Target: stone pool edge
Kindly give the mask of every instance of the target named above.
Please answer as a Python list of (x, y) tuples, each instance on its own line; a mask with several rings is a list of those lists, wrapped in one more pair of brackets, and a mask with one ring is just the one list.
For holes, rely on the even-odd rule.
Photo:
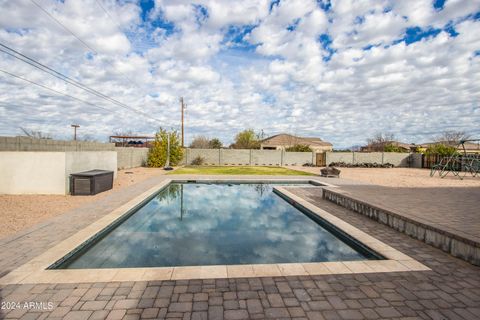
[(12, 284), (63, 283), (82, 283), (128, 281), (178, 280), (227, 278), (290, 276), (340, 274), (383, 272), (425, 271), (430, 269), (417, 261), (365, 233), (303, 199), (289, 192), (283, 187), (274, 186), (274, 189), (285, 197), (301, 205), (388, 259), (386, 260), (351, 261), (335, 262), (303, 263), (198, 266), (180, 267), (138, 268), (86, 269), (46, 269), (67, 255), (117, 221), (122, 219), (172, 182), (245, 182), (313, 182), (318, 185), (334, 186), (308, 178), (304, 179), (229, 179), (210, 178), (202, 179), (190, 179), (167, 179), (134, 198), (50, 249), (9, 273), (0, 279), (0, 285)]

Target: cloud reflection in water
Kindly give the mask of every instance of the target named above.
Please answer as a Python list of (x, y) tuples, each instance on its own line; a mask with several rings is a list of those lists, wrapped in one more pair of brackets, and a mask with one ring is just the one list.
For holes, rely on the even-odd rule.
[(107, 268), (242, 264), (337, 261), (344, 260), (362, 260), (366, 258), (320, 226), (294, 207), (272, 192), (272, 185), (248, 184), (179, 184), (173, 183), (104, 238), (98, 242), (70, 264), (67, 268)]

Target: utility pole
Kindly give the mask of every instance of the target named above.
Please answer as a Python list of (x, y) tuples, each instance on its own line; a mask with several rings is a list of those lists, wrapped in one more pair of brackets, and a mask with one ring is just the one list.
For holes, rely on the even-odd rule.
[(81, 127), (77, 124), (73, 124), (70, 126), (74, 128), (74, 139), (72, 140), (76, 141), (77, 139), (77, 128)]
[(183, 97), (180, 97), (181, 109), (181, 127), (182, 145), (182, 149), (184, 146), (184, 113), (185, 107)]

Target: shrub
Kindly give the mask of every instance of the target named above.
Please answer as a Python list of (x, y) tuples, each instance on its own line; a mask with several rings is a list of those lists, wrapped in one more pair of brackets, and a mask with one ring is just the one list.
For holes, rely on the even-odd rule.
[(289, 152), (312, 152), (312, 148), (311, 150), (310, 146), (302, 144), (297, 144), (291, 147), (286, 148), (286, 151)]
[(380, 164), (378, 163), (354, 163), (356, 164), (341, 162), (333, 162), (329, 164), (329, 166), (336, 167), (340, 167), (355, 168), (359, 167), (360, 168), (393, 168), (394, 166), (393, 164), (389, 163)]
[(151, 147), (148, 154), (147, 165), (150, 167), (161, 167), (165, 166), (167, 157), (167, 145), (168, 137), (170, 137), (170, 165), (174, 166), (179, 164), (183, 157), (183, 149), (181, 146), (179, 136), (177, 131), (168, 132), (164, 129), (160, 128), (158, 132), (156, 133), (152, 148)]
[(194, 165), (199, 166), (203, 164), (204, 164), (205, 160), (203, 157), (199, 156), (198, 156), (191, 161), (191, 165)]
[(400, 147), (393, 144), (388, 144), (384, 146), (383, 151), (386, 152), (393, 152), (404, 153), (409, 152), (403, 148)]
[(453, 155), (457, 153), (457, 151), (456, 147), (447, 145), (445, 144), (438, 143), (429, 147), (425, 152), (426, 155), (434, 155), (445, 156), (449, 156)]

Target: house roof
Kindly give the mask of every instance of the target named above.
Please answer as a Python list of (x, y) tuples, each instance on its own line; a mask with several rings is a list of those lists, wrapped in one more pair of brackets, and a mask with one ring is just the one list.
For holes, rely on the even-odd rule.
[(319, 138), (311, 137), (301, 137), (295, 136), (288, 134), (278, 134), (267, 138), (261, 141), (261, 145), (272, 146), (292, 146), (296, 144), (302, 144), (312, 146), (332, 146), (332, 144), (323, 140)]

